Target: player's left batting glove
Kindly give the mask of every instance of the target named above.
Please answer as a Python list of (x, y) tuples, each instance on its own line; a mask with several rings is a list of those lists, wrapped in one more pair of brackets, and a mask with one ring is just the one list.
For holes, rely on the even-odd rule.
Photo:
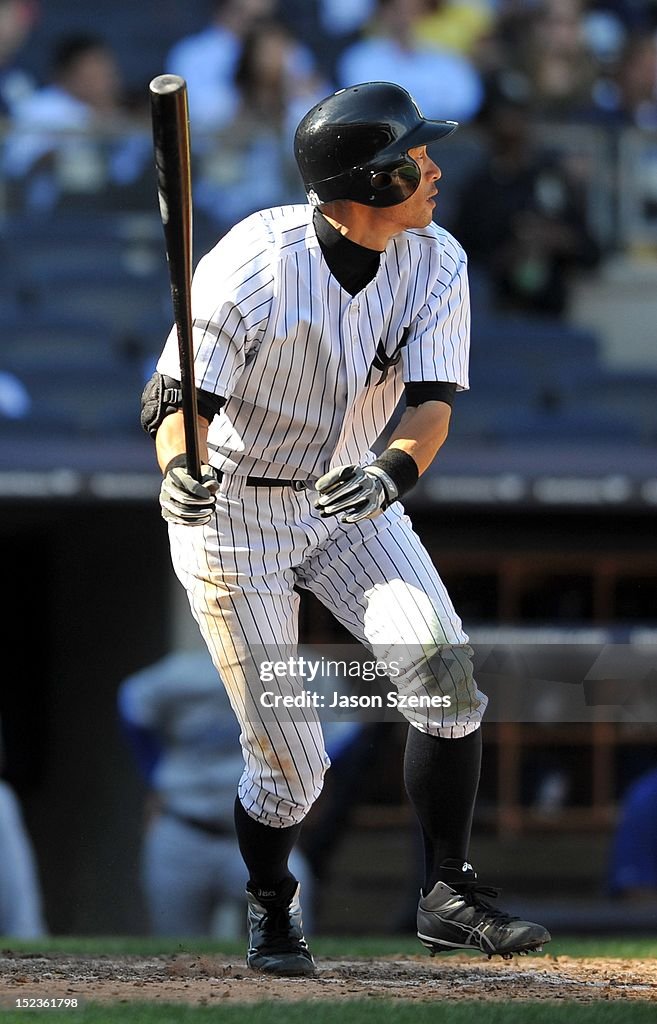
[(174, 457), (167, 465), (160, 492), (161, 514), (166, 521), (181, 525), (205, 525), (212, 519), (219, 482), (215, 470), (207, 465), (201, 465), (201, 482), (196, 481), (187, 471), (185, 454)]
[(318, 479), (315, 486), (318, 494), (313, 503), (323, 517), (339, 514), (342, 523), (354, 523), (364, 519), (376, 517), (398, 497), (398, 488), (388, 474), (374, 464), (366, 467), (352, 465), (334, 468)]

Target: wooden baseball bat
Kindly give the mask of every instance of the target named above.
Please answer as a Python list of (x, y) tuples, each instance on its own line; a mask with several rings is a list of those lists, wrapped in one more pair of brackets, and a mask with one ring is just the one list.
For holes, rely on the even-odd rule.
[(183, 415), (187, 469), (191, 476), (198, 481), (201, 477), (192, 333), (191, 298), (192, 258), (192, 207), (189, 114), (186, 81), (178, 75), (164, 74), (153, 79), (150, 84), (151, 114), (159, 206), (165, 237), (174, 319), (177, 333), (180, 365)]

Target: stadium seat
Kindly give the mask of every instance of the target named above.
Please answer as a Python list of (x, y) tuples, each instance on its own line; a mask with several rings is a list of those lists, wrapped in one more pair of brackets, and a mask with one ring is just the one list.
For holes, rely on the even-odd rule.
[(493, 439), (506, 442), (511, 441), (523, 444), (554, 442), (563, 445), (579, 445), (593, 442), (608, 443), (641, 443), (641, 432), (629, 419), (598, 409), (582, 409), (564, 410), (549, 412), (530, 410), (512, 410), (500, 414), (494, 426), (492, 434)]
[(474, 322), (472, 329), (472, 350), (479, 350), (490, 357), (512, 356), (528, 366), (546, 366), (565, 361), (583, 362), (587, 360), (594, 365), (599, 358), (599, 344), (594, 332), (550, 318), (506, 317), (486, 317)]
[(14, 252), (15, 274), (22, 282), (31, 281), (34, 276), (39, 277), (47, 274), (55, 268), (59, 276), (65, 273), (77, 274), (82, 266), (88, 271), (120, 270), (140, 276), (158, 271), (167, 274), (163, 245), (156, 249), (153, 243), (147, 243), (114, 237), (88, 237), (76, 238), (45, 233), (42, 237), (25, 238)]
[(599, 344), (593, 332), (549, 319), (511, 317), (507, 318), (485, 318), (473, 326), (471, 349), (471, 385), (488, 389), (497, 386), (504, 395), (513, 389), (504, 382), (509, 380), (518, 390), (525, 389), (530, 399), (538, 406), (551, 406), (563, 403), (563, 392), (568, 390), (572, 382), (584, 379), (598, 371), (600, 365)]
[(103, 370), (80, 369), (74, 366), (56, 371), (43, 369), (27, 371), (22, 375), (22, 379), (39, 414), (46, 422), (50, 417), (55, 421), (64, 417), (79, 432), (101, 434), (113, 430), (119, 433), (134, 424), (134, 431), (139, 429), (140, 396), (143, 384), (140, 373), (135, 369), (115, 368), (111, 371)]
[(533, 410), (526, 391), (521, 391), (511, 399), (499, 392), (477, 394), (473, 391), (458, 394), (455, 398), (450, 425), (450, 439), (457, 440), (461, 439), (486, 441), (496, 437), (498, 423), (502, 417), (509, 415), (509, 411), (512, 407), (517, 414), (529, 415)]
[(82, 31), (98, 31), (116, 53), (129, 92), (138, 95), (150, 78), (164, 71), (165, 56), (173, 43), (190, 32), (199, 30), (206, 24), (209, 14), (209, 4), (150, 0), (137, 3), (117, 3), (110, 0), (87, 0), (83, 8), (67, 0), (48, 0), (40, 5), (38, 29), (25, 44), (21, 53), (29, 69), (40, 79), (45, 79), (50, 72), (53, 40)]
[(13, 315), (0, 315), (0, 334), (3, 340), (2, 349), (2, 362), (5, 367), (20, 376), (24, 371), (73, 366), (90, 369), (113, 368), (120, 360), (119, 344), (115, 334), (108, 328), (103, 329), (97, 320), (83, 320), (79, 318), (27, 316), (14, 311)]
[(473, 400), (496, 402), (500, 409), (506, 408), (510, 403), (522, 405), (537, 402), (542, 394), (545, 382), (542, 374), (534, 368), (525, 366), (513, 359), (507, 357), (493, 361), (478, 358), (473, 352), (470, 365), (469, 380)]
[(116, 268), (80, 267), (76, 270), (67, 267), (60, 272), (55, 268), (50, 268), (39, 275), (34, 275), (22, 290), (22, 298), (26, 311), (34, 312), (41, 317), (70, 318), (79, 317), (97, 322), (101, 330), (110, 330), (119, 335), (134, 332), (135, 324), (152, 311), (155, 316), (161, 316), (163, 310), (170, 307), (170, 295), (167, 277), (162, 278), (161, 274), (138, 275)]
[(596, 409), (604, 409), (611, 415), (622, 417), (632, 423), (646, 441), (657, 441), (657, 373), (646, 371), (616, 371), (602, 368), (579, 379), (569, 381), (564, 386), (563, 391), (568, 408), (585, 410)]
[(78, 420), (73, 416), (59, 410), (49, 409), (45, 410), (35, 407), (28, 415), (20, 419), (11, 419), (0, 416), (0, 440), (6, 442), (18, 442), (24, 440), (39, 441), (42, 445), (46, 437), (50, 443), (53, 439), (64, 440), (72, 439), (84, 433)]
[(21, 212), (8, 213), (0, 222), (0, 240), (4, 240), (12, 249), (20, 244), (49, 239), (56, 243), (95, 241), (137, 241), (158, 243), (163, 237), (159, 215), (155, 212), (125, 212), (115, 209), (110, 212), (104, 211), (56, 211), (47, 216)]

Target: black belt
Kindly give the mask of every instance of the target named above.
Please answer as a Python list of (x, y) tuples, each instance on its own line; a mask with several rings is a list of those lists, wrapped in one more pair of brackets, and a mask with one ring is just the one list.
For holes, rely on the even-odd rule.
[[(276, 478), (265, 478), (250, 476), (243, 478), (247, 486), (262, 487), (280, 487), (289, 486), (298, 491), (305, 490), (308, 486), (305, 480), (278, 479)], [(220, 482), (225, 475), (240, 478), (238, 474), (225, 474), (217, 468), (216, 473)]]

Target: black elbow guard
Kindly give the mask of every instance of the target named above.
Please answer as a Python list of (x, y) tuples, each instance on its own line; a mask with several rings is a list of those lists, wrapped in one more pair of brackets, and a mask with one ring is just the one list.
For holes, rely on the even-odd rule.
[[(156, 371), (146, 384), (142, 392), (140, 421), (142, 428), (153, 438), (166, 416), (182, 408), (182, 391), (180, 381), (160, 373)], [(225, 402), (220, 396), (197, 389), (197, 405), (198, 413), (209, 421), (218, 413)]]

